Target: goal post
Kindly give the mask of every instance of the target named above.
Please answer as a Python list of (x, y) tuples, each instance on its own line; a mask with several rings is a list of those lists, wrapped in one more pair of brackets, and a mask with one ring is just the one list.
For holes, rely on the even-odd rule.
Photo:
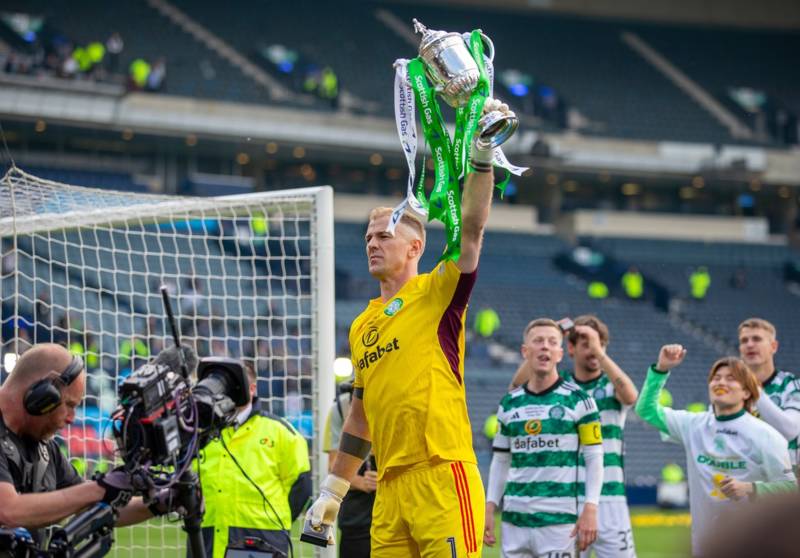
[[(172, 341), (158, 288), (167, 285), (184, 342), (193, 345), (200, 356), (214, 355), (241, 358), (257, 368), (259, 401), (266, 410), (288, 419), (309, 441), (315, 492), (327, 470), (327, 459), (321, 447), (325, 416), (334, 396), (332, 365), (335, 356), (333, 190), (326, 186), (211, 198), (194, 198), (138, 194), (82, 187), (43, 180), (12, 166), (0, 183), (0, 247), (2, 254), (2, 364), (5, 375), (13, 365), (16, 356), (32, 343), (58, 342), (83, 357), (87, 365), (87, 392), (74, 423), (62, 434), (67, 454), (83, 476), (112, 465), (113, 457), (108, 416), (116, 405), (116, 386), (120, 380)], [(183, 551), (185, 537), (178, 525), (161, 518), (129, 534), (119, 533), (113, 553), (119, 556), (173, 556)], [(294, 539), (295, 556), (312, 556), (312, 549)]]

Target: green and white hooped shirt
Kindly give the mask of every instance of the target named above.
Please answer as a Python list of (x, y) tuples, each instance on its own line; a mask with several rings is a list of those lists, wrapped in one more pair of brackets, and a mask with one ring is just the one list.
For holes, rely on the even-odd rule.
[(585, 493), (585, 486), (578, 478), (580, 446), (602, 444), (600, 419), (595, 401), (576, 385), (560, 377), (552, 386), (539, 394), (529, 391), (527, 386), (520, 387), (503, 396), (497, 413), (499, 429), (493, 444), (494, 451), (511, 452), (511, 460), (503, 497), (502, 521), (520, 527), (541, 527), (576, 523), (578, 496)]
[[(775, 371), (771, 377), (764, 382), (763, 387), (763, 396), (767, 396), (782, 410), (790, 409), (795, 411), (800, 412), (800, 381), (795, 375), (790, 372), (784, 371)], [(798, 465), (798, 438), (789, 441), (789, 450), (793, 465)]]
[[(576, 379), (571, 371), (566, 371), (562, 373), (565, 378), (574, 383), (595, 400), (600, 415), (603, 443), (603, 481), (600, 502), (613, 502), (626, 503), (624, 472), (624, 449), (623, 434), (627, 413), (633, 407), (620, 404), (616, 397), (613, 384), (605, 374), (587, 382), (582, 382)], [(585, 472), (583, 456), (578, 460), (581, 466), (579, 470), (579, 482), (585, 482)], [(584, 494), (579, 492), (579, 500), (583, 500)]]

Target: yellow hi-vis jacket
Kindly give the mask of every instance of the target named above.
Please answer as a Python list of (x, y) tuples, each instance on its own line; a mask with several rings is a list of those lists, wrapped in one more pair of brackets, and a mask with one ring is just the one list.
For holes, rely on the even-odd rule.
[[(276, 531), (292, 528), (292, 511), (290, 504), (290, 493), (297, 480), (309, 480), (310, 467), (307, 442), (286, 420), (254, 409), (241, 426), (225, 428), (221, 434), (227, 448), (245, 472), (260, 489), (269, 503), (265, 503), (260, 493), (240, 470), (219, 439), (215, 439), (200, 451), (200, 477), (205, 506), (205, 513), (202, 524), (207, 557), (223, 558), (227, 547), (245, 536), (259, 536), (282, 549), (286, 543), (286, 536)], [(306, 495), (300, 497), (304, 503), (310, 495), (310, 482), (304, 483)], [(298, 495), (292, 494), (294, 501)]]

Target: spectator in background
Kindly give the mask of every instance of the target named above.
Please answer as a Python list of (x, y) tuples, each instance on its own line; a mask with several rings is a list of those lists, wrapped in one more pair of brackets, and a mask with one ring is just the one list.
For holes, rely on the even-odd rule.
[(129, 70), (129, 88), (133, 90), (141, 90), (146, 87), (151, 69), (150, 64), (145, 60), (141, 58), (137, 58), (130, 63)]
[(320, 76), (318, 94), (323, 99), (330, 103), (331, 108), (336, 109), (338, 105), (339, 88), (337, 75), (331, 67), (327, 66), (322, 69)]
[(641, 300), (644, 293), (644, 279), (641, 273), (635, 266), (631, 266), (622, 276), (621, 281), (622, 287), (628, 299), (635, 300)]
[(97, 77), (101, 77), (104, 72), (103, 63), (106, 53), (106, 49), (103, 43), (99, 41), (93, 41), (86, 46), (86, 54), (90, 65), (89, 72), (93, 73)]
[(107, 66), (109, 73), (113, 74), (119, 71), (120, 56), (124, 48), (124, 42), (120, 34), (115, 31), (110, 35), (105, 44), (106, 51), (108, 55), (107, 59)]
[(485, 307), (480, 310), (476, 315), (474, 323), (474, 330), (479, 336), (485, 339), (490, 339), (501, 325), (499, 316), (493, 308)]
[(146, 90), (153, 92), (163, 91), (165, 89), (166, 73), (166, 62), (164, 58), (160, 57), (152, 65), (146, 81)]
[(607, 285), (601, 281), (593, 281), (588, 284), (587, 289), (587, 293), (590, 298), (598, 300), (602, 300), (608, 298), (609, 294), (609, 290)]
[(681, 466), (675, 463), (669, 463), (661, 469), (661, 479), (657, 486), (657, 503), (659, 507), (666, 509), (680, 508), (687, 507), (689, 502), (688, 495), (688, 485), (685, 480), (685, 475)]
[(123, 369), (129, 369), (128, 373), (138, 368), (138, 364), (145, 361), (149, 358), (150, 354), (149, 348), (145, 342), (141, 337), (135, 335), (130, 338), (123, 339), (118, 348), (118, 364), (121, 375)]
[(710, 274), (705, 266), (700, 266), (692, 272), (689, 278), (690, 288), (690, 292), (693, 299), (700, 301), (705, 299), (711, 283), (711, 278)]

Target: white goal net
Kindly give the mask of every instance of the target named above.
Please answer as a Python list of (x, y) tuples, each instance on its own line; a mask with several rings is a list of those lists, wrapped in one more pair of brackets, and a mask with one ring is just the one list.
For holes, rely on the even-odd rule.
[[(334, 392), (331, 366), (334, 356), (333, 214), (332, 191), (326, 187), (213, 198), (179, 198), (91, 189), (43, 180), (12, 167), (0, 184), (0, 237), (2, 256), (2, 346), (4, 375), (13, 366), (15, 357), (35, 342), (61, 342), (87, 362), (87, 393), (74, 424), (63, 433), (64, 447), (76, 468), (86, 477), (115, 463), (108, 418), (115, 406), (118, 381), (172, 342), (158, 287), (167, 285), (183, 341), (192, 345), (200, 356), (227, 356), (249, 360), (258, 372), (258, 395), (263, 409), (286, 418), (310, 441), (316, 488), (323, 463), (319, 430)], [(152, 521), (142, 528), (115, 530), (114, 556), (183, 556), (186, 536), (177, 524), (164, 519)], [(313, 554), (295, 539), (295, 557)]]

